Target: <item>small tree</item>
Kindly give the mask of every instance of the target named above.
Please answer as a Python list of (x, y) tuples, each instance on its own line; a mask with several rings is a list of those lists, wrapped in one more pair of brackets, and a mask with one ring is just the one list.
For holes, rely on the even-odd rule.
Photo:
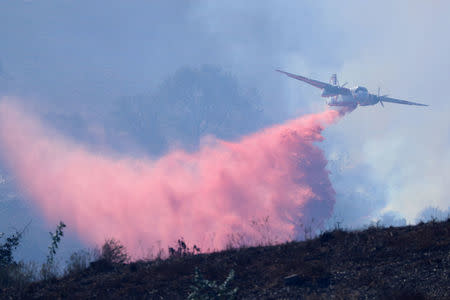
[(63, 230), (66, 226), (61, 220), (57, 227), (55, 233), (49, 232), (52, 242), (50, 246), (48, 247), (49, 249), (49, 253), (47, 256), (47, 263), (52, 264), (54, 263), (54, 257), (56, 254), (56, 250), (58, 249), (61, 238), (64, 235)]
[[(10, 265), (14, 262), (13, 255), (14, 250), (18, 247), (24, 231), (20, 232), (16, 231), (16, 232), (12, 234), (8, 237), (6, 238), (6, 242), (2, 244), (0, 244), (0, 268), (2, 268), (6, 267)], [(1, 233), (0, 237), (1, 239), (4, 235), (5, 234)]]
[(127, 263), (130, 259), (127, 253), (125, 246), (120, 243), (121, 242), (112, 238), (107, 240), (106, 240), (101, 250), (100, 257), (101, 260), (105, 260), (106, 262), (116, 264), (120, 264)]
[(63, 230), (66, 226), (61, 220), (56, 229), (55, 233), (49, 232), (52, 241), (49, 247), (49, 252), (47, 256), (47, 261), (42, 265), (41, 270), (41, 275), (42, 279), (46, 280), (54, 278), (57, 276), (57, 271), (54, 260), (55, 255), (61, 241), (61, 237), (64, 235)]

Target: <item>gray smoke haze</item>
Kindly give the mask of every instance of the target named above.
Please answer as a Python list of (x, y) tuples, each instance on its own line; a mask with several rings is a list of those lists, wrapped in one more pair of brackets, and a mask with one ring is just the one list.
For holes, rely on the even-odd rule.
[[(429, 108), (390, 105), (360, 108), (326, 131), (324, 147), (330, 161), (331, 176), (337, 195), (334, 220), (356, 228), (377, 220), (394, 225), (416, 222), (430, 211), (446, 213), (450, 205), (447, 183), (450, 176), (450, 109), (446, 89), (450, 82), (450, 49), (448, 12), (450, 3), (442, 1), (379, 1), (372, 3), (356, 1), (341, 2), (255, 1), (235, 2), (215, 1), (63, 1), (1, 1), (0, 6), (0, 94), (19, 97), (58, 129), (84, 143), (131, 153), (143, 152), (158, 155), (177, 145), (193, 150), (205, 133), (232, 139), (265, 126), (308, 112), (321, 110), (325, 105), (319, 91), (273, 72), (277, 68), (327, 81), (331, 73), (337, 73), (341, 83), (349, 81), (349, 86), (364, 85), (373, 93), (380, 86), (382, 94), (432, 104)], [(48, 244), (48, 232), (56, 224), (46, 224), (30, 202), (19, 196), (16, 188), (2, 185), (2, 194), (12, 196), (1, 201), (0, 228), (20, 227), (33, 219), (27, 243), (35, 245), (44, 253)], [(68, 227), (67, 252), (79, 244)], [(181, 113), (175, 117), (170, 106), (175, 105)], [(208, 100), (215, 105), (201, 112)], [(9, 178), (4, 169), (2, 175)]]

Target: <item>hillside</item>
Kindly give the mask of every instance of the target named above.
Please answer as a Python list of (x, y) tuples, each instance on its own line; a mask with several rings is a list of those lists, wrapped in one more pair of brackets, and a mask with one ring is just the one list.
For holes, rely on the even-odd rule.
[(193, 255), (183, 249), (169, 259), (118, 265), (113, 265), (100, 261), (92, 263), (90, 267), (84, 271), (51, 281), (34, 283), (21, 291), (10, 289), (0, 291), (0, 299), (13, 299), (107, 299), (186, 299), (192, 288), (196, 267), (204, 278), (222, 283), (232, 269), (236, 274), (229, 283), (230, 289), (238, 287), (237, 298), (242, 299), (393, 299), (450, 299), (450, 219), (442, 222), (421, 223), (415, 226), (382, 228), (372, 227), (362, 231), (344, 231), (339, 229), (325, 233), (314, 239), (302, 242), (292, 242), (280, 245), (235, 249), (209, 254)]

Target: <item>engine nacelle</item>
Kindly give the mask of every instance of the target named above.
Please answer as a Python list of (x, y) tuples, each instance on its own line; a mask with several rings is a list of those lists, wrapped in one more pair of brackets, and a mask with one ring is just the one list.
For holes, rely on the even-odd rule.
[(352, 94), (355, 96), (363, 96), (368, 95), (368, 91), (367, 88), (361, 86), (357, 86), (357, 87), (353, 89)]

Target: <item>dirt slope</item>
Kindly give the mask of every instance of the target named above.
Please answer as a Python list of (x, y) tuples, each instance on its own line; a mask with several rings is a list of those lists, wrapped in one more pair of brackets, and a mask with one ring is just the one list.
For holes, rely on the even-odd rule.
[[(53, 299), (186, 299), (190, 291), (196, 267), (205, 278), (222, 283), (233, 268), (235, 275), (229, 286), (238, 288), (237, 298), (250, 299), (400, 299), (450, 299), (450, 219), (444, 222), (434, 222), (398, 228), (372, 228), (362, 231), (348, 232), (340, 230), (325, 233), (313, 240), (263, 247), (256, 247), (225, 251), (209, 254), (191, 255), (164, 260), (117, 265), (98, 262), (82, 272), (49, 282), (38, 282), (19, 292), (11, 289), (0, 292), (0, 298)], [(290, 275), (295, 275), (289, 279), (284, 278)]]

